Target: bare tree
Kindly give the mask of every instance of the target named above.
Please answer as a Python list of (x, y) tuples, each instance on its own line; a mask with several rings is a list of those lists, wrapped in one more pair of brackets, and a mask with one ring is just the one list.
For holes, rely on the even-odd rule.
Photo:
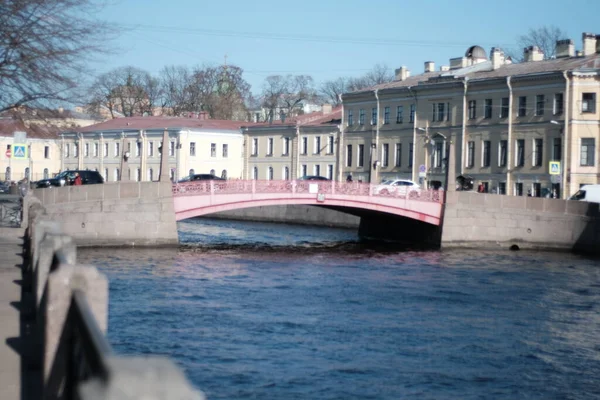
[(512, 49), (507, 49), (506, 54), (510, 56), (513, 61), (518, 62), (523, 61), (523, 49), (530, 46), (537, 46), (544, 52), (544, 59), (553, 59), (556, 55), (555, 48), (557, 40), (561, 40), (568, 37), (566, 32), (555, 26), (551, 25), (530, 29), (527, 34), (518, 36), (517, 39), (518, 50)]
[(0, 112), (26, 105), (37, 107), (47, 106), (52, 101), (73, 101), (74, 91), (84, 79), (85, 66), (90, 57), (105, 49), (105, 45), (116, 30), (93, 18), (97, 13), (97, 7), (94, 0), (1, 0), (0, 4)]
[(329, 102), (334, 105), (339, 105), (339, 95), (346, 93), (360, 90), (372, 86), (393, 81), (394, 77), (394, 73), (386, 65), (377, 64), (368, 72), (364, 75), (356, 78), (342, 77), (335, 80), (325, 82), (321, 85), (319, 93), (324, 100)]
[(302, 113), (302, 106), (304, 102), (312, 102), (317, 101), (318, 96), (314, 86), (313, 78), (307, 75), (287, 76), (274, 75), (267, 77), (263, 86), (262, 96), (263, 100), (262, 105), (267, 111), (269, 121), (273, 121), (274, 115), (277, 111), (289, 116), (294, 116)]
[(192, 108), (192, 102), (190, 86), (192, 79), (192, 72), (188, 67), (182, 66), (169, 66), (162, 69), (159, 74), (162, 91), (164, 98), (164, 104), (163, 113), (167, 115), (173, 115), (178, 116), (187, 111), (201, 111)]
[(320, 88), (319, 93), (324, 101), (329, 103), (335, 106), (341, 104), (340, 99), (340, 95), (347, 92), (349, 87), (350, 79), (348, 78), (341, 77), (336, 79), (323, 82)]
[(376, 64), (371, 70), (364, 75), (364, 79), (367, 86), (372, 86), (393, 81), (395, 77), (393, 72), (390, 68), (385, 65), (380, 64)]

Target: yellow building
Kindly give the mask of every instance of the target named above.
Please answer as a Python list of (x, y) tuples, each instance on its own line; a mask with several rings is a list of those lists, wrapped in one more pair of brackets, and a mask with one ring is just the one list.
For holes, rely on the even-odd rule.
[(240, 179), (242, 175), (242, 159), (243, 137), (240, 128), (243, 122), (171, 117), (128, 117), (114, 119), (80, 129), (61, 132), (60, 146), (61, 150), (60, 170), (77, 169), (87, 169), (99, 171), (107, 182), (120, 180), (123, 158), (127, 157), (127, 170), (124, 179), (138, 181), (155, 181), (159, 179), (163, 132), (168, 130), (170, 140), (168, 145), (169, 163), (169, 175), (172, 180), (178, 180), (191, 174), (210, 173), (230, 179)]
[(395, 81), (343, 95), (342, 148), (341, 170), (343, 174), (352, 173), (372, 182), (390, 178), (412, 179), (424, 185), (437, 187), (445, 182), (445, 163), (448, 151), (454, 151), (456, 176), (477, 186), (482, 185), (485, 191), (505, 194), (541, 196), (555, 194), (562, 197), (571, 195), (583, 184), (600, 183), (600, 172), (596, 146), (600, 136), (600, 121), (597, 104), (600, 87), (600, 37), (583, 33), (583, 51), (576, 53), (572, 40), (558, 41), (556, 59), (543, 60), (543, 54), (536, 46), (524, 49), (524, 62), (513, 65), (500, 49), (492, 48), (489, 59), (482, 47), (472, 45), (463, 57), (455, 58), (436, 72), (432, 62), (426, 62), (424, 72), (413, 77), (405, 67), (397, 69)]

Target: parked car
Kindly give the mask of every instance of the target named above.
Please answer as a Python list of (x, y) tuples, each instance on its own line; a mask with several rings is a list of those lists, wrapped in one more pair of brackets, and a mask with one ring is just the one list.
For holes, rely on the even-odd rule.
[(329, 181), (331, 180), (325, 177), (319, 176), (304, 176), (298, 179), (301, 180), (318, 180), (325, 181)]
[(76, 172), (81, 176), (83, 185), (94, 184), (100, 184), (104, 183), (104, 179), (98, 171), (86, 170), (68, 170), (60, 173), (53, 178), (43, 179), (35, 182), (35, 188), (42, 188), (57, 187), (73, 185)]
[(210, 174), (193, 174), (195, 175), (188, 176), (183, 178), (178, 181), (179, 183), (195, 181), (200, 180), (212, 180), (223, 181), (227, 180), (225, 178), (217, 177), (216, 175)]
[(394, 179), (390, 180), (385, 180), (379, 185), (374, 188), (374, 195), (386, 195), (391, 194), (403, 196), (420, 193), (420, 186), (414, 182), (410, 180), (402, 179)]

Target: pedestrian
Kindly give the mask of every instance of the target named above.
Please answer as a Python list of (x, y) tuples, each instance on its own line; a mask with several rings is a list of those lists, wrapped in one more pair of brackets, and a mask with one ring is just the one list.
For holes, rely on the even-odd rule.
[(82, 185), (82, 179), (80, 175), (76, 171), (74, 181), (73, 180), (73, 185)]
[(485, 188), (483, 183), (480, 183), (478, 186), (478, 193), (484, 193)]
[(346, 181), (348, 182), (352, 182), (353, 180), (351, 172), (350, 174), (348, 174)]

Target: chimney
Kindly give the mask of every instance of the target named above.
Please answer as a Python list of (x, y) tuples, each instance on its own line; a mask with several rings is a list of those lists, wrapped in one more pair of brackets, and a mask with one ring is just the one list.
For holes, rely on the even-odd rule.
[(410, 71), (404, 66), (401, 67), (395, 70), (396, 80), (403, 81), (407, 79), (410, 75)]
[(596, 51), (596, 35), (591, 33), (585, 33), (585, 31), (582, 35), (583, 43), (583, 56), (593, 55)]
[(440, 70), (441, 72), (445, 72), (450, 70), (450, 66), (446, 65), (442, 65), (441, 67), (440, 65)]
[(330, 104), (323, 104), (322, 107), (322, 113), (323, 115), (330, 114), (332, 111), (332, 105)]
[(58, 112), (59, 114), (63, 114), (64, 110), (64, 108), (62, 107), (58, 107)]
[(426, 61), (424, 64), (424, 72), (426, 73), (430, 72), (434, 72), (435, 70), (435, 65), (433, 61)]
[(581, 50), (577, 50), (575, 55), (577, 56), (575, 57), (581, 57), (583, 56), (583, 52)]
[(574, 42), (570, 39), (563, 39), (565, 40), (560, 40), (556, 41), (556, 50), (555, 48), (556, 58), (574, 57), (575, 53)]
[(495, 70), (499, 68), (503, 65), (504, 65), (505, 60), (505, 56), (503, 51), (499, 48), (493, 47), (491, 50), (491, 58), (493, 70)]
[(467, 57), (456, 57), (458, 58), (453, 58), (449, 60), (450, 65), (450, 69), (454, 69), (467, 67), (468, 65), (468, 61)]
[(524, 61), (527, 62), (538, 61), (542, 61), (544, 58), (544, 54), (542, 50), (537, 46), (529, 46), (524, 48)]

